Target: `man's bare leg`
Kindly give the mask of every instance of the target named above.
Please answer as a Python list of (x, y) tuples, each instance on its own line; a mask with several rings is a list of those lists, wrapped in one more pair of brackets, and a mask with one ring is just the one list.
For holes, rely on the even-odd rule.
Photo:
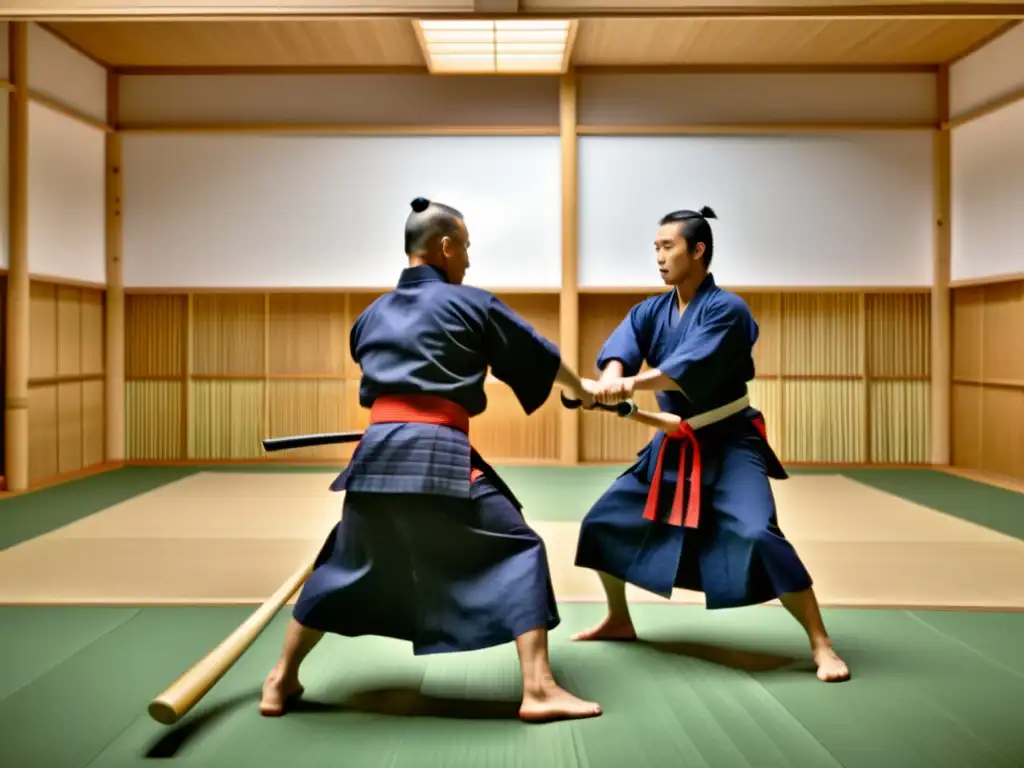
[(578, 633), (571, 638), (574, 640), (608, 640), (631, 641), (636, 639), (636, 633), (633, 625), (625, 592), (625, 583), (619, 579), (603, 572), (598, 572), (603, 587), (606, 594), (609, 613), (602, 622), (591, 629)]
[(781, 595), (780, 600), (786, 609), (794, 616), (807, 632), (811, 645), (813, 658), (817, 667), (817, 677), (824, 682), (837, 682), (846, 680), (851, 676), (846, 664), (835, 652), (825, 627), (813, 589), (809, 588), (800, 592)]
[(302, 695), (303, 689), (299, 681), (298, 673), (302, 662), (323, 636), (323, 632), (307, 628), (300, 624), (293, 617), (287, 629), (282, 655), (265, 680), (260, 705), (260, 713), (265, 716), (282, 716), (285, 712), (288, 701)]
[(561, 688), (555, 681), (549, 665), (547, 628), (540, 627), (530, 630), (516, 638), (516, 645), (520, 660), (523, 678), (523, 696), (519, 716), (525, 722), (546, 722), (557, 720), (587, 718), (601, 715), (601, 709), (598, 704), (581, 700)]

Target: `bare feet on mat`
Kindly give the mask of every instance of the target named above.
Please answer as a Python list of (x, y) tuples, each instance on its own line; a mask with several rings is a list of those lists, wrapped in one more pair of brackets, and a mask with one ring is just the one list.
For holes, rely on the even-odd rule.
[(595, 717), (601, 715), (601, 707), (597, 703), (584, 701), (563, 690), (556, 683), (552, 682), (534, 691), (524, 694), (519, 714), (520, 720), (530, 723), (542, 723), (568, 719), (578, 719)]
[(637, 639), (635, 629), (630, 619), (620, 619), (608, 616), (601, 623), (590, 629), (573, 635), (571, 640), (578, 641), (633, 641)]
[(831, 646), (827, 645), (818, 648), (813, 651), (813, 656), (817, 669), (817, 677), (823, 682), (841, 682), (849, 679), (850, 673), (846, 664), (838, 655)]
[(279, 717), (285, 714), (288, 703), (301, 696), (304, 690), (297, 678), (289, 680), (285, 679), (277, 670), (273, 670), (264, 683), (260, 705), (260, 714), (267, 717)]

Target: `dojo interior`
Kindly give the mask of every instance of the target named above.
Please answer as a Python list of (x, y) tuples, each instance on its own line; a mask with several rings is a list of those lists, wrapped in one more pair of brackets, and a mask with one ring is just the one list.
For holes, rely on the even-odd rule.
[[(1024, 357), (1024, 26), (1013, 15), (818, 17), (813, 10), (798, 18), (547, 16), (477, 19), (391, 17), (0, 21), (0, 312), (4, 403), (0, 490), (0, 765), (58, 768), (142, 765), (156, 757), (187, 765), (506, 766), (1021, 766), (1024, 749)], [(313, 556), (339, 516), (342, 497), (327, 490), (351, 446), (264, 453), (262, 438), (365, 428), (347, 332), (358, 313), (395, 282), (404, 264), (402, 225), (416, 195), (452, 204), (465, 213), (473, 242), (467, 282), (496, 292), (591, 377), (600, 344), (635, 303), (662, 290), (651, 246), (658, 219), (673, 208), (714, 208), (715, 280), (746, 298), (761, 328), (751, 395), (792, 478), (774, 484), (781, 526), (809, 566), (832, 638), (854, 673), (848, 684), (816, 682), (801, 629), (778, 605), (705, 613), (701, 595), (678, 591), (670, 602), (632, 589), (640, 644), (572, 644), (567, 637), (602, 616), (598, 577), (572, 565), (579, 519), (652, 434), (616, 416), (563, 409), (557, 394), (527, 418), (503, 383), (488, 382), (489, 410), (471, 423), (472, 444), (503, 473), (546, 543), (564, 624), (551, 636), (555, 674), (605, 709), (601, 719), (530, 728), (515, 721), (520, 674), (512, 646), (458, 656), (415, 658), (402, 642), (328, 637), (303, 668), (307, 705), (279, 721), (258, 717), (258, 691), (283, 639), (287, 605), (212, 691), (173, 728), (147, 717), (148, 702), (203, 657)]]

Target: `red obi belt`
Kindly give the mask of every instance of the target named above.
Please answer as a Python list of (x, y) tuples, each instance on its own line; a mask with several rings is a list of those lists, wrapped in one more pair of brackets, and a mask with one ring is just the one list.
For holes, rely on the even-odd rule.
[[(469, 436), (470, 415), (466, 410), (456, 403), (438, 395), (418, 395), (382, 396), (375, 400), (370, 410), (370, 424), (391, 423), (408, 423), (431, 424), (446, 426), (459, 430)], [(479, 469), (471, 468), (470, 483), (474, 482), (484, 473)]]
[[(699, 524), (701, 507), (701, 457), (700, 446), (694, 428), (684, 420), (674, 433), (666, 433), (659, 450), (652, 483), (648, 494), (643, 517), (651, 521), (657, 521), (657, 517), (660, 488), (663, 477), (665, 451), (670, 441), (681, 441), (677, 480), (668, 523), (673, 526), (697, 529)], [(761, 416), (752, 420), (762, 436), (767, 440), (765, 425)], [(689, 493), (685, 494), (686, 479), (689, 480)], [(687, 478), (686, 471), (688, 456), (690, 471)]]

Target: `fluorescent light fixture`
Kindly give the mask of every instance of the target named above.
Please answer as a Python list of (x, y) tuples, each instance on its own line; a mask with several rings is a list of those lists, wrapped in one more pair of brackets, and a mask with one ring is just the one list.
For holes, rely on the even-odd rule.
[(443, 20), (415, 21), (430, 71), (437, 73), (558, 73), (566, 71), (568, 65), (571, 22), (552, 20), (451, 21)]

